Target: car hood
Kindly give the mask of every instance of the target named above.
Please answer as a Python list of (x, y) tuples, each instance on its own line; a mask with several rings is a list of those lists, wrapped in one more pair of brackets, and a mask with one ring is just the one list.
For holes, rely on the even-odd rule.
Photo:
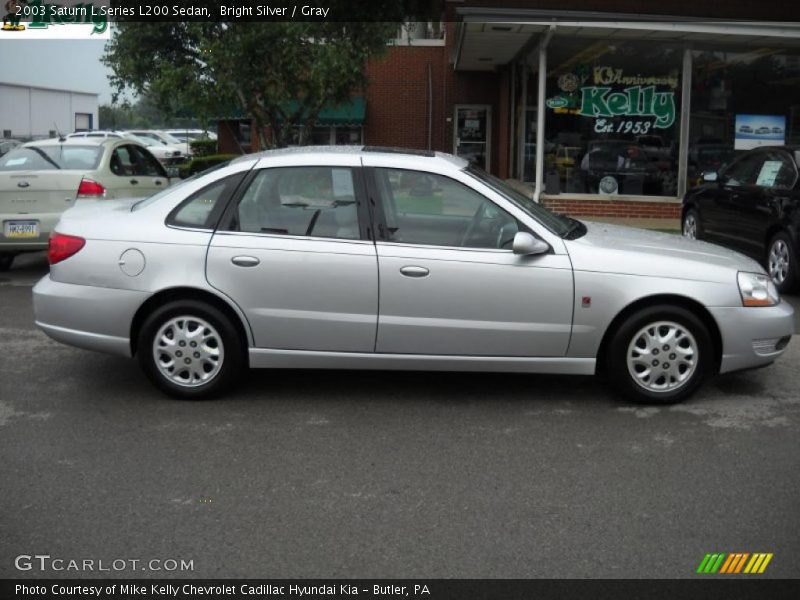
[(686, 238), (677, 234), (663, 233), (628, 227), (588, 221), (583, 221), (588, 232), (578, 239), (565, 241), (575, 270), (603, 272), (727, 283), (735, 282), (736, 271), (764, 273), (764, 269), (755, 261), (737, 252), (715, 245)]

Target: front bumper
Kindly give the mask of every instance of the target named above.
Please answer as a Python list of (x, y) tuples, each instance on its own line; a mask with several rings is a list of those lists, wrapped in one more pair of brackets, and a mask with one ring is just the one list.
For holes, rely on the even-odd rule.
[(33, 287), (33, 303), (36, 324), (51, 338), (66, 344), (86, 349), (131, 357), (130, 333), (133, 318), (137, 310), (151, 294), (144, 292), (63, 283), (54, 281), (47, 274)]
[(711, 307), (709, 310), (719, 326), (723, 345), (720, 373), (765, 366), (771, 363), (785, 351), (787, 338), (792, 336), (795, 332), (793, 307), (783, 300), (780, 304), (770, 307)]

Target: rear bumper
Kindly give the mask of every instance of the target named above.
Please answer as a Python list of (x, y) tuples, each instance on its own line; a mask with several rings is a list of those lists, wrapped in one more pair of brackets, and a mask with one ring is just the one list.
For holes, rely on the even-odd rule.
[(753, 368), (768, 365), (785, 352), (787, 339), (795, 333), (793, 307), (783, 300), (779, 305), (771, 307), (713, 307), (709, 310), (719, 326), (723, 344), (720, 373)]
[(133, 316), (150, 294), (145, 292), (69, 284), (53, 281), (48, 274), (33, 287), (33, 303), (36, 324), (51, 338), (66, 344), (86, 349), (131, 357), (130, 333)]
[[(26, 214), (4, 213), (0, 214), (0, 252), (16, 252), (44, 250), (48, 248), (49, 238), (56, 225), (60, 218), (62, 213), (36, 213)], [(5, 235), (5, 223), (9, 221), (37, 221), (39, 224), (39, 236), (34, 238), (7, 238)]]

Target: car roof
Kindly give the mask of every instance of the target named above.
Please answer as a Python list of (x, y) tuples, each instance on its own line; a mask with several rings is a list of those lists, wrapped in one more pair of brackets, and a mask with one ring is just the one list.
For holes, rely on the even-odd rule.
[(306, 146), (290, 147), (263, 151), (252, 154), (248, 154), (235, 158), (232, 162), (247, 160), (288, 156), (306, 156), (310, 155), (321, 156), (374, 156), (389, 157), (401, 155), (411, 157), (424, 157), (437, 162), (444, 166), (449, 166), (460, 170), (468, 166), (468, 161), (462, 158), (442, 152), (388, 147), (378, 147), (354, 145), (330, 145), (328, 146)]
[(73, 137), (71, 138), (52, 138), (44, 140), (39, 140), (26, 143), (22, 147), (34, 147), (60, 145), (71, 146), (93, 146), (130, 144), (144, 146), (135, 140), (128, 138), (104, 137)]

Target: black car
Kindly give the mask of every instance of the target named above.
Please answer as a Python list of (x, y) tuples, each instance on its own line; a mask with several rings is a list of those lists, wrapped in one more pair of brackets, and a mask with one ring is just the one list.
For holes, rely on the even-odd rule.
[(687, 192), (682, 206), (682, 229), (685, 236), (720, 244), (748, 255), (763, 263), (780, 292), (787, 292), (796, 289), (800, 280), (797, 249), (800, 243), (800, 175), (797, 168), (800, 163), (800, 147), (762, 147), (742, 154), (719, 172), (705, 172), (703, 184)]

